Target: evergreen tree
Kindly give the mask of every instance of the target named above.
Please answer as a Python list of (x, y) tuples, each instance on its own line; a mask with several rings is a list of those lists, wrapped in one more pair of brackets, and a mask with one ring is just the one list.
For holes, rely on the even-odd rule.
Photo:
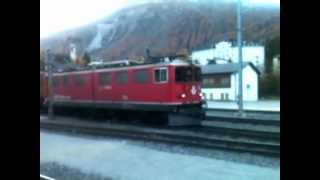
[(86, 52), (85, 52), (82, 59), (83, 59), (83, 61), (84, 65), (88, 65), (91, 61), (90, 55)]
[(273, 63), (273, 59), (276, 55), (280, 54), (280, 36), (278, 36), (274, 38), (267, 41), (266, 44), (266, 54), (265, 71), (267, 73), (271, 73), (272, 71)]
[(45, 69), (45, 52), (44, 51), (40, 49), (40, 71), (46, 70)]
[(275, 56), (280, 54), (280, 36), (274, 37), (276, 38), (271, 39), (266, 42), (266, 55), (265, 70), (265, 74), (261, 78), (259, 81), (259, 93), (261, 97), (280, 97), (280, 73), (274, 73), (273, 70), (273, 59)]

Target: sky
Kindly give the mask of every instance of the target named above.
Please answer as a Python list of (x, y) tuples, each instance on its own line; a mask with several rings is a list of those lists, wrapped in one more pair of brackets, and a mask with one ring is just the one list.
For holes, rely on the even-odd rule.
[[(69, 29), (78, 27), (89, 23), (110, 15), (118, 10), (127, 6), (139, 4), (146, 2), (146, 0), (40, 0), (40, 39), (47, 37), (55, 33), (63, 31)], [(244, 0), (254, 4), (265, 3), (280, 4), (280, 0)]]

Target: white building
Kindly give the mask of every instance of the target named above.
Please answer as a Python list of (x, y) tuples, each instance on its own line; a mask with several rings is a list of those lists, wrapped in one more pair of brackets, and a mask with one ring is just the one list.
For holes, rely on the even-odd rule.
[[(233, 101), (237, 100), (238, 90), (238, 69), (239, 63), (228, 63), (226, 64), (214, 64), (202, 66), (202, 92), (206, 100), (216, 100), (229, 101)], [(243, 63), (243, 101), (258, 101), (258, 77), (260, 73), (258, 69), (251, 63)]]
[(74, 44), (70, 44), (70, 58), (73, 63), (76, 63), (77, 57), (77, 52), (76, 45)]
[(273, 72), (276, 73), (280, 73), (280, 54), (276, 56), (273, 58)]
[[(224, 61), (218, 60), (217, 63), (219, 64), (226, 63), (227, 60), (231, 60), (234, 63), (238, 63), (238, 48), (236, 47), (232, 47), (232, 44), (228, 42), (222, 41), (224, 42), (217, 43), (215, 47), (215, 48), (197, 51), (192, 52), (192, 59), (194, 60), (198, 60), (201, 65), (205, 65), (207, 64), (209, 59), (224, 59)], [(244, 45), (242, 48), (243, 61), (246, 62), (250, 62), (259, 69), (259, 71), (263, 72), (265, 63), (265, 50), (264, 46), (259, 46), (255, 45), (251, 46)]]

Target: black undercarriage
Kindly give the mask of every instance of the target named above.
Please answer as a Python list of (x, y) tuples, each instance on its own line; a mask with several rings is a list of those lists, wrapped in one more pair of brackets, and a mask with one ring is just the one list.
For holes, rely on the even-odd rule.
[[(109, 117), (129, 120), (130, 119), (140, 119), (146, 122), (153, 123), (161, 124), (165, 124), (170, 126), (191, 125), (199, 125), (202, 119), (206, 116), (202, 107), (202, 103), (192, 104), (177, 105), (159, 104), (137, 104), (119, 103), (115, 104), (101, 103), (81, 103), (59, 102), (54, 103), (55, 112), (60, 113), (65, 113), (69, 114), (74, 113), (81, 113), (102, 114), (106, 115)], [(47, 109), (47, 103), (42, 107)]]

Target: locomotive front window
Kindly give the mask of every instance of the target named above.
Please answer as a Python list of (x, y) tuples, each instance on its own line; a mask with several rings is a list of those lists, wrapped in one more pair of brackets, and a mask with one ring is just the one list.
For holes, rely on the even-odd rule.
[(102, 85), (109, 85), (111, 82), (111, 74), (106, 72), (103, 72), (99, 74), (99, 84)]
[(197, 67), (193, 70), (195, 70), (194, 73), (194, 77), (195, 81), (201, 81), (201, 69)]
[(175, 76), (176, 82), (185, 82), (200, 81), (201, 79), (201, 72), (200, 68), (196, 67), (176, 67), (175, 72)]

